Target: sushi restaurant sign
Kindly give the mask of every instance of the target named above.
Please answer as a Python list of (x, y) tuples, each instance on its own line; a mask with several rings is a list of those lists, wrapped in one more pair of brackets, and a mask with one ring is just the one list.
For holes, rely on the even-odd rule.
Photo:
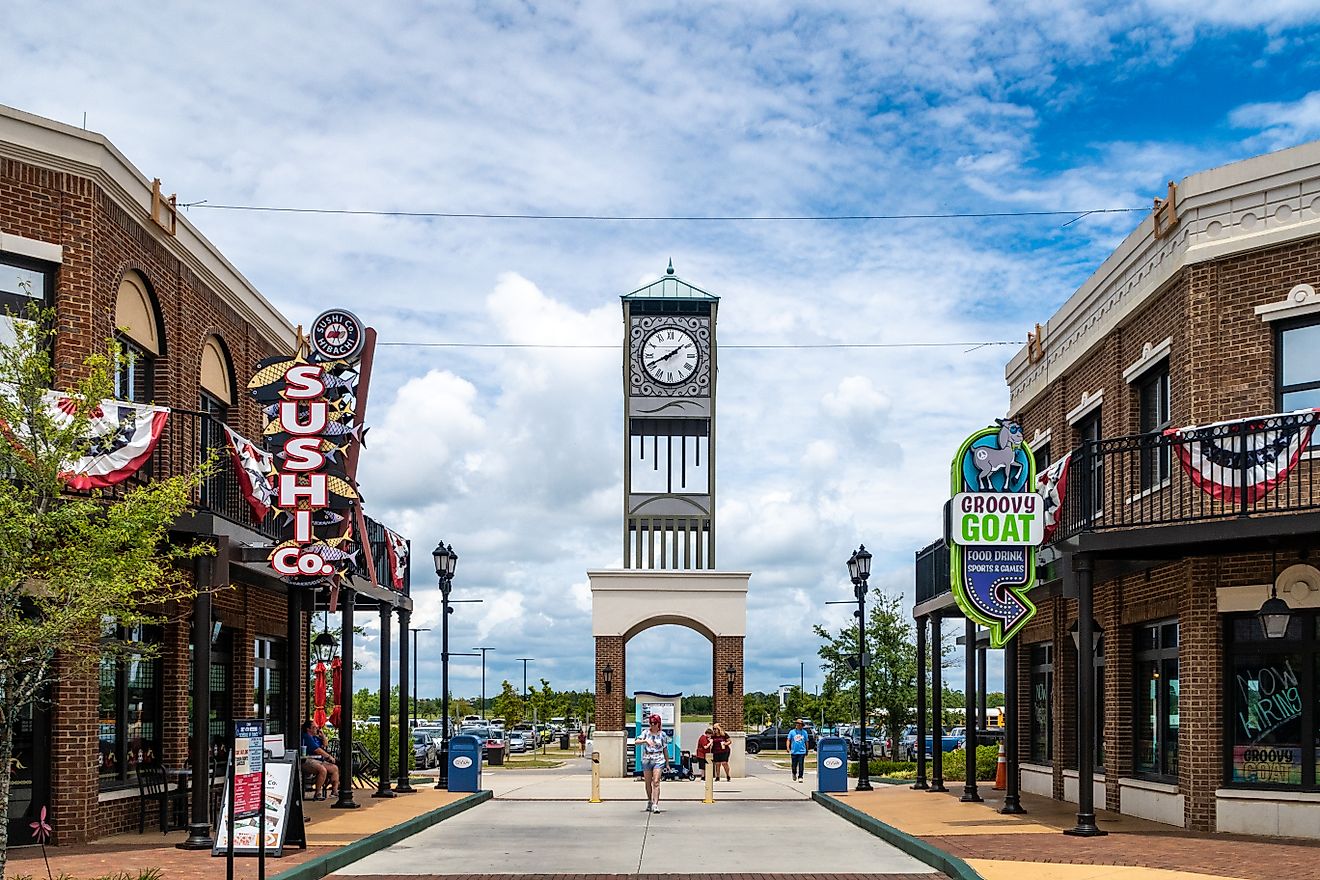
[(1036, 608), (1025, 595), (1035, 583), (1036, 548), (1045, 540), (1044, 500), (1035, 490), (1034, 458), (1016, 421), (996, 419), (996, 426), (979, 430), (964, 441), (951, 464), (951, 500), (946, 517), (946, 536), (950, 551), (950, 583), (958, 606), (969, 618), (988, 628), (992, 647), (1001, 648), (1034, 616)]

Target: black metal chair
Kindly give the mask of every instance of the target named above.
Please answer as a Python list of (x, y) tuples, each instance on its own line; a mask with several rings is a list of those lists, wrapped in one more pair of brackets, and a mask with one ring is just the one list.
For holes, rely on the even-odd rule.
[(354, 741), (353, 746), (353, 775), (355, 782), (367, 789), (376, 786), (379, 775), (380, 764), (370, 753), (362, 743)]
[(160, 765), (144, 766), (139, 765), (136, 769), (140, 797), (139, 804), (139, 834), (145, 833), (145, 818), (148, 801), (158, 803), (159, 819), (162, 833), (167, 833), (170, 829), (169, 819), (172, 814), (171, 808), (178, 804), (182, 810), (186, 808), (187, 800), (187, 792), (180, 788), (170, 789), (163, 769)]

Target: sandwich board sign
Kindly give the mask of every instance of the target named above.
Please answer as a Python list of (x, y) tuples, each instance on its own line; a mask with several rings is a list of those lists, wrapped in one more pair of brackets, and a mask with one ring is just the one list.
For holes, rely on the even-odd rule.
[[(257, 837), (260, 815), (252, 814), (242, 818), (240, 811), (235, 811), (234, 826), (234, 855), (257, 856), (263, 848), (268, 855), (279, 857), (286, 845), (306, 848), (305, 822), (302, 809), (300, 775), (294, 757), (286, 760), (265, 760), (264, 813), (265, 839), (261, 840)], [(229, 813), (229, 794), (227, 786), (217, 821), (213, 856), (225, 855), (228, 851)]]
[(990, 631), (990, 645), (1001, 649), (1037, 612), (1026, 594), (1036, 582), (1036, 548), (1044, 541), (1045, 519), (1044, 499), (1035, 491), (1035, 459), (1016, 421), (996, 418), (996, 425), (973, 433), (962, 444), (951, 465), (951, 496), (945, 528), (950, 551), (950, 583), (956, 602), (966, 616)]

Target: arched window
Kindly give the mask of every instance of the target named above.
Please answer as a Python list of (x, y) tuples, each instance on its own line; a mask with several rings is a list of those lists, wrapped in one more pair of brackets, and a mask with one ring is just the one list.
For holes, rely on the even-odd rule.
[(123, 357), (116, 371), (115, 382), (115, 395), (117, 399), (144, 403), (150, 401), (154, 393), (153, 380), (155, 360), (162, 352), (163, 346), (158, 315), (146, 281), (139, 273), (130, 271), (121, 282), (117, 295), (115, 314), (116, 341), (121, 345)]
[[(200, 428), (201, 454), (204, 459), (215, 455), (223, 458), (226, 442), (222, 426), (227, 423), (229, 407), (233, 404), (234, 383), (231, 362), (224, 344), (218, 337), (212, 336), (205, 341), (201, 351), (199, 407), (202, 414)], [(223, 494), (224, 482), (208, 478), (202, 488), (203, 502), (214, 505), (221, 501), (217, 494)]]

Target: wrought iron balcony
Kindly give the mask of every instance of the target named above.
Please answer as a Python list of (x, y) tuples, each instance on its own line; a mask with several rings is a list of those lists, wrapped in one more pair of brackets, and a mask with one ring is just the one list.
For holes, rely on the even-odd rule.
[(951, 592), (950, 577), (950, 551), (942, 539), (931, 543), (917, 552), (915, 561), (916, 577), (915, 604), (919, 605), (927, 601)]
[(1313, 455), (1320, 457), (1320, 447), (1311, 446), (1312, 432), (1320, 420), (1320, 411), (1305, 412), (1270, 415), (1190, 428), (1087, 441), (1050, 470), (1063, 472), (1057, 527), (1046, 539), (1054, 544), (1085, 533), (1199, 523), (1320, 510), (1320, 479)]

